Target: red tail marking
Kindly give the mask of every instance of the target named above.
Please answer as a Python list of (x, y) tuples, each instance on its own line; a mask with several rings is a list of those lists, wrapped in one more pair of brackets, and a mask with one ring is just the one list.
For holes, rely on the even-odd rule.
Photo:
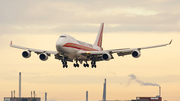
[(104, 23), (103, 23), (100, 34), (97, 46), (103, 47), (102, 46), (102, 36), (104, 25)]

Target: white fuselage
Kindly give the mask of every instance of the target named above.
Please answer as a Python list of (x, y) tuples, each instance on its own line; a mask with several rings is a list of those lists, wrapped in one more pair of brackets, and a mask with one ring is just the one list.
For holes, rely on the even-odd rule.
[(86, 59), (88, 58), (80, 54), (82, 50), (83, 51), (101, 51), (102, 49), (101, 47), (97, 46), (91, 44), (76, 40), (76, 39), (71, 36), (64, 34), (60, 36), (56, 43), (56, 48), (59, 53), (65, 55), (69, 57), (67, 58), (76, 59)]

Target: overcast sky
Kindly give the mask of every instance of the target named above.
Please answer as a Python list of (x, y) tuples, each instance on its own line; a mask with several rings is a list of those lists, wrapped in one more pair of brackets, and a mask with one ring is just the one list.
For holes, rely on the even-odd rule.
[[(101, 100), (104, 78), (107, 78), (107, 99), (112, 100), (121, 100), (134, 99), (138, 96), (154, 96), (158, 95), (158, 88), (150, 86), (142, 86), (133, 80), (127, 87), (129, 79), (128, 75), (134, 74), (140, 80), (144, 82), (155, 83), (159, 84), (162, 88), (162, 96), (164, 100), (173, 101), (178, 101), (180, 98), (180, 61), (179, 63), (180, 57), (180, 47), (180, 0), (99, 0), (0, 0), (0, 59), (0, 101), (3, 101), (3, 97), (11, 96), (9, 91), (16, 90), (16, 96), (18, 96), (18, 73), (22, 71), (22, 96), (30, 96), (30, 91), (36, 90), (38, 96), (44, 101), (44, 92), (48, 92), (48, 101), (84, 101), (86, 89), (89, 91), (89, 100), (94, 101)], [(54, 59), (53, 55), (45, 62), (40, 61), (38, 56), (33, 53), (31, 57), (25, 60), (21, 55), (23, 50), (11, 48), (9, 46), (10, 41), (13, 40), (13, 44), (34, 48), (54, 51), (56, 42), (60, 34), (68, 34), (79, 40), (85, 41), (89, 43), (94, 43), (99, 27), (102, 22), (104, 22), (103, 48), (106, 49), (131, 48), (148, 46), (167, 43), (172, 39), (173, 39), (172, 45), (165, 47), (155, 49), (141, 50), (142, 56), (136, 60), (131, 56), (119, 57), (115, 54), (113, 54), (115, 59), (108, 62), (97, 62), (97, 69), (88, 68), (84, 68), (81, 64), (79, 69), (73, 67), (73, 63), (68, 63), (69, 67), (68, 69), (63, 69), (60, 61)]]
[(150, 31), (161, 32), (174, 31), (179, 32), (180, 22), (180, 9), (179, 11), (180, 1), (178, 0), (135, 0), (137, 1), (129, 0), (113, 0), (115, 1), (107, 0), (85, 0), (87, 1), (81, 0), (50, 0), (52, 1), (46, 0), (18, 0), (14, 1), (12, 0), (8, 1), (0, 0), (0, 14), (1, 12), (0, 20), (0, 24), (1, 28), (0, 32), (1, 34), (22, 33), (29, 33), (33, 34), (42, 33), (60, 33), (65, 32), (63, 33), (70, 32), (96, 32), (98, 27), (101, 22), (105, 23), (106, 27), (105, 32), (138, 31)]

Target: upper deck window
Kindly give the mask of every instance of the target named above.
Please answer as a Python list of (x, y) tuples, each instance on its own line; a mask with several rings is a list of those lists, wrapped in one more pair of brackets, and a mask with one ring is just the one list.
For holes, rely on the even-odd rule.
[(60, 38), (66, 38), (66, 36), (60, 36)]

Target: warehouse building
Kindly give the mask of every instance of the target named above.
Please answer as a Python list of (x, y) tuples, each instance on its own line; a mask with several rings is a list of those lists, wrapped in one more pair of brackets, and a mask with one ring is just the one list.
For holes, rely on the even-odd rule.
[(13, 98), (15, 97), (4, 97), (4, 101), (40, 101), (40, 98), (35, 97), (37, 98), (32, 97), (34, 98), (28, 97), (20, 97), (22, 98), (17, 97)]
[(160, 97), (136, 97), (136, 100), (140, 100), (140, 101), (144, 100), (151, 101), (162, 101), (162, 98)]

